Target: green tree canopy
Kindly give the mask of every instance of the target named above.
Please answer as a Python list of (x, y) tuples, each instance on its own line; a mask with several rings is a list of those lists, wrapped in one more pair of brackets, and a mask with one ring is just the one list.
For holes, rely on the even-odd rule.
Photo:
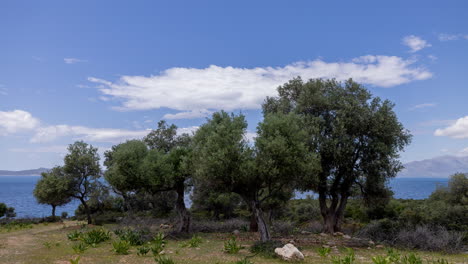
[(61, 206), (66, 204), (70, 202), (71, 196), (69, 191), (70, 185), (70, 181), (65, 175), (62, 167), (54, 167), (51, 171), (42, 173), (41, 178), (37, 183), (33, 192), (33, 193), (39, 204), (47, 204), (52, 206), (52, 217), (56, 218), (55, 217), (55, 211), (57, 206)]
[(98, 180), (101, 176), (101, 170), (99, 162), (99, 156), (97, 152), (98, 149), (82, 141), (78, 141), (68, 146), (68, 154), (65, 156), (63, 170), (70, 182), (70, 196), (79, 200), (82, 204), (87, 215), (88, 224), (92, 224), (91, 213), (87, 201), (89, 197), (98, 186)]
[(305, 130), (309, 134), (303, 139), (308, 145), (310, 153), (316, 153), (320, 156), (321, 170), (317, 181), (313, 180), (304, 185), (302, 189), (310, 189), (318, 192), (321, 210), (325, 225), (325, 232), (333, 232), (339, 230), (342, 217), (348, 199), (356, 187), (367, 200), (372, 199), (384, 190), (387, 179), (394, 177), (403, 167), (398, 160), (400, 151), (410, 142), (411, 137), (409, 133), (398, 120), (393, 110), (394, 105), (388, 100), (383, 101), (377, 97), (373, 97), (370, 92), (359, 84), (351, 80), (341, 83), (333, 80), (312, 79), (304, 83), (300, 78), (296, 78), (278, 88), (278, 97), (267, 98), (263, 106), (264, 113), (294, 113), (302, 117)]
[(245, 138), (247, 125), (244, 116), (231, 114), (222, 111), (213, 114), (212, 118), (197, 131), (194, 138), (194, 158), (193, 162), (195, 169), (196, 177), (204, 182), (210, 183), (210, 187), (217, 191), (233, 192), (239, 194), (249, 206), (256, 218), (262, 242), (271, 239), (269, 229), (264, 219), (262, 208), (262, 203), (280, 193), (291, 190), (293, 186), (297, 183), (296, 179), (305, 174), (314, 172), (314, 155), (309, 153), (303, 140), (305, 133), (299, 124), (299, 119), (292, 114), (286, 115), (268, 115), (258, 128), (255, 146), (250, 146)]

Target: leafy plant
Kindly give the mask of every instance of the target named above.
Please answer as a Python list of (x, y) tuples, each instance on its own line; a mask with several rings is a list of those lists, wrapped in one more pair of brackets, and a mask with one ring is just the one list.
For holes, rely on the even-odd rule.
[(151, 250), (154, 256), (159, 256), (164, 249), (164, 244), (160, 242), (156, 242), (152, 244)]
[(85, 233), (82, 235), (81, 240), (88, 245), (95, 247), (100, 243), (105, 241), (110, 240), (111, 237), (110, 232), (105, 230), (101, 228), (102, 229), (95, 229)]
[(153, 242), (155, 243), (159, 243), (165, 246), (166, 242), (164, 234), (165, 233), (159, 232), (153, 237)]
[(130, 242), (129, 242), (125, 240), (120, 240), (112, 243), (113, 249), (114, 252), (121, 255), (125, 255), (129, 254), (129, 250), (131, 246)]
[(327, 247), (321, 247), (317, 249), (317, 251), (318, 255), (322, 257), (326, 257), (330, 254), (331, 250), (331, 248)]
[(387, 250), (387, 256), (393, 264), (394, 263), (398, 263), (400, 260), (400, 253), (395, 250), (390, 248), (390, 249)]
[(199, 245), (203, 242), (201, 237), (196, 235), (194, 235), (190, 240), (186, 242), (181, 244), (182, 247), (187, 247), (194, 248), (199, 247)]
[(157, 256), (159, 257), (155, 257), (155, 261), (159, 264), (175, 264), (175, 263), (171, 258), (163, 256)]
[(77, 230), (76, 230), (72, 232), (67, 234), (67, 238), (72, 241), (76, 241), (80, 239), (82, 236), (82, 232), (81, 232)]
[(125, 240), (129, 242), (133, 246), (139, 246), (144, 244), (145, 242), (144, 238), (143, 236), (148, 233), (147, 232), (140, 230), (123, 229), (119, 229), (114, 231), (114, 232), (121, 240)]
[(45, 248), (46, 247), (48, 249), (50, 249), (52, 247), (52, 243), (47, 241), (48, 242), (44, 242), (43, 244)]
[(413, 253), (412, 253), (409, 255), (405, 256), (401, 258), (401, 264), (421, 264), (423, 263), (421, 258), (417, 255)]
[(233, 235), (230, 239), (224, 242), (224, 251), (230, 254), (235, 254), (239, 252), (243, 247), (239, 244), (237, 243), (235, 235), (234, 237)]
[(339, 257), (333, 257), (332, 259), (332, 263), (335, 264), (354, 264), (355, 262), (355, 254), (353, 250), (349, 248), (347, 248), (347, 250), (348, 254), (344, 257), (343, 258)]
[(75, 253), (79, 254), (84, 252), (87, 248), (87, 245), (83, 243), (80, 243), (73, 245), (72, 248), (73, 249)]
[(372, 262), (375, 264), (388, 264), (395, 263), (390, 260), (390, 257), (386, 256), (375, 256), (377, 257), (372, 257)]
[(74, 259), (70, 259), (70, 264), (79, 264), (80, 258), (80, 256), (79, 256)]
[(138, 248), (137, 249), (137, 255), (140, 256), (144, 256), (148, 254), (151, 249), (151, 248), (147, 246), (143, 246)]

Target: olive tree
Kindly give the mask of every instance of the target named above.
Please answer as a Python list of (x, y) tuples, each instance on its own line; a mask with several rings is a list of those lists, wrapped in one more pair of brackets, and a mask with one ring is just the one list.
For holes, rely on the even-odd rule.
[(142, 163), (148, 152), (148, 148), (144, 142), (140, 140), (132, 140), (113, 146), (111, 150), (105, 152), (105, 158), (104, 165), (108, 168), (104, 175), (105, 179), (110, 185), (115, 193), (119, 194), (123, 197), (126, 209), (130, 209), (130, 199), (145, 188), (145, 177), (141, 168)]
[(92, 224), (91, 213), (87, 201), (93, 192), (98, 186), (98, 180), (101, 176), (101, 170), (99, 160), (98, 149), (82, 141), (78, 141), (68, 146), (68, 154), (65, 156), (63, 170), (70, 182), (69, 191), (71, 197), (79, 200), (83, 206), (87, 217), (88, 224)]
[(49, 204), (52, 208), (52, 217), (55, 218), (56, 207), (64, 205), (70, 202), (71, 198), (69, 191), (70, 181), (65, 175), (62, 167), (55, 167), (48, 172), (44, 172), (41, 174), (41, 178), (37, 183), (33, 192), (33, 193), (39, 204)]
[(386, 183), (388, 179), (394, 177), (403, 167), (398, 160), (400, 151), (410, 142), (411, 136), (399, 121), (393, 109), (394, 104), (387, 100), (383, 101), (377, 97), (373, 97), (369, 91), (356, 82), (349, 80), (343, 83), (333, 80), (312, 79), (306, 82), (296, 78), (279, 87), (277, 97), (267, 98), (263, 106), (264, 113), (294, 113), (301, 116), (307, 135), (303, 140), (308, 143), (309, 151), (320, 156), (320, 172), (318, 176), (318, 181), (312, 180), (300, 189), (318, 191), (320, 208), (324, 221), (324, 231), (331, 233), (339, 230), (343, 215), (348, 199), (355, 189), (359, 190), (362, 196), (368, 200), (372, 200), (386, 189)]
[(299, 124), (299, 119), (294, 115), (268, 115), (258, 126), (254, 147), (249, 145), (246, 138), (247, 123), (244, 116), (231, 114), (222, 111), (213, 114), (212, 118), (205, 124), (201, 126), (194, 136), (193, 164), (196, 177), (208, 182), (213, 190), (238, 193), (250, 208), (257, 222), (261, 240), (268, 241), (271, 237), (262, 208), (262, 204), (282, 192), (288, 191), (297, 184), (297, 179), (305, 173), (314, 173), (315, 155), (309, 153), (303, 140), (305, 133)]
[(176, 205), (175, 205), (179, 218), (178, 232), (189, 232), (191, 224), (191, 217), (189, 212), (186, 207), (184, 197), (187, 187), (190, 182), (191, 174), (189, 158), (191, 151), (191, 137), (187, 134), (177, 135), (177, 127), (173, 125), (168, 126), (165, 121), (159, 121), (157, 129), (152, 131), (144, 138), (144, 142), (149, 146), (149, 150), (142, 163), (142, 170), (145, 176), (145, 190), (151, 193), (155, 193), (173, 191), (177, 193)]

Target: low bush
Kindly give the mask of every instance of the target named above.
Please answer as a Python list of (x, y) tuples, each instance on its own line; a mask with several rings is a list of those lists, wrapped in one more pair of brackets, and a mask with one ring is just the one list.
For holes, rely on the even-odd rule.
[(115, 241), (112, 243), (113, 249), (113, 251), (117, 254), (121, 255), (125, 255), (129, 254), (129, 251), (131, 246), (130, 242), (129, 242), (125, 240), (118, 240), (120, 241)]
[(143, 246), (138, 248), (137, 249), (137, 255), (140, 256), (144, 256), (148, 254), (151, 249), (151, 248), (147, 246)]
[(337, 256), (332, 257), (332, 264), (354, 264), (355, 262), (355, 254), (353, 250), (349, 248), (347, 248), (348, 253), (346, 256), (342, 257), (335, 257)]
[(275, 221), (272, 226), (272, 231), (276, 233), (277, 234), (284, 236), (288, 236), (291, 235), (297, 231), (297, 227), (296, 226), (293, 222), (289, 221)]
[(232, 236), (230, 239), (224, 242), (224, 251), (227, 253), (231, 254), (235, 254), (239, 252), (243, 247), (239, 244), (238, 244), (235, 236)]
[(462, 250), (463, 246), (463, 233), (454, 231), (449, 231), (445, 228), (441, 227), (418, 226), (415, 228), (407, 228), (403, 229), (397, 233), (394, 245), (412, 249), (416, 249), (433, 251), (456, 252)]
[(199, 247), (202, 242), (203, 242), (201, 237), (197, 235), (193, 235), (191, 239), (181, 244), (181, 247), (187, 247), (194, 248)]
[(76, 257), (75, 259), (71, 259), (69, 260), (70, 264), (79, 264), (80, 258), (80, 256)]
[(105, 241), (110, 240), (111, 237), (110, 232), (105, 230), (101, 228), (102, 229), (95, 229), (87, 232), (82, 235), (81, 239), (84, 243), (93, 247), (95, 247), (100, 243)]
[(330, 254), (331, 250), (331, 248), (329, 247), (321, 247), (317, 249), (317, 251), (318, 255), (322, 257), (326, 257)]
[(126, 228), (128, 229), (118, 229), (113, 232), (122, 240), (125, 240), (129, 242), (133, 246), (139, 246), (144, 244), (144, 243), (149, 241), (151, 237), (149, 231), (147, 230), (133, 230)]
[(83, 253), (87, 248), (87, 245), (83, 243), (78, 243), (72, 246), (73, 251), (77, 254)]
[(80, 239), (82, 237), (83, 233), (77, 230), (74, 231), (67, 234), (67, 238), (71, 241), (76, 241)]

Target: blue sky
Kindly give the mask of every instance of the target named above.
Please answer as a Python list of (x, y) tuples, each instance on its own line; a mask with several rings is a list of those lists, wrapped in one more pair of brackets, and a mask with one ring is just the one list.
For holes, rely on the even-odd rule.
[(67, 145), (80, 138), (100, 148), (101, 153), (113, 145), (127, 139), (141, 137), (161, 119), (174, 123), (183, 131), (194, 131), (211, 112), (222, 109), (247, 114), (250, 132), (255, 132), (256, 123), (261, 120), (260, 105), (265, 95), (274, 95), (276, 86), (299, 74), (305, 79), (316, 77), (345, 79), (351, 77), (364, 84), (376, 95), (394, 102), (399, 119), (414, 135), (413, 142), (402, 155), (403, 162), (425, 159), (443, 155), (468, 155), (468, 73), (468, 4), (463, 1), (319, 1), (55, 1), (2, 1), (0, 6), (0, 169), (16, 170), (60, 165)]

